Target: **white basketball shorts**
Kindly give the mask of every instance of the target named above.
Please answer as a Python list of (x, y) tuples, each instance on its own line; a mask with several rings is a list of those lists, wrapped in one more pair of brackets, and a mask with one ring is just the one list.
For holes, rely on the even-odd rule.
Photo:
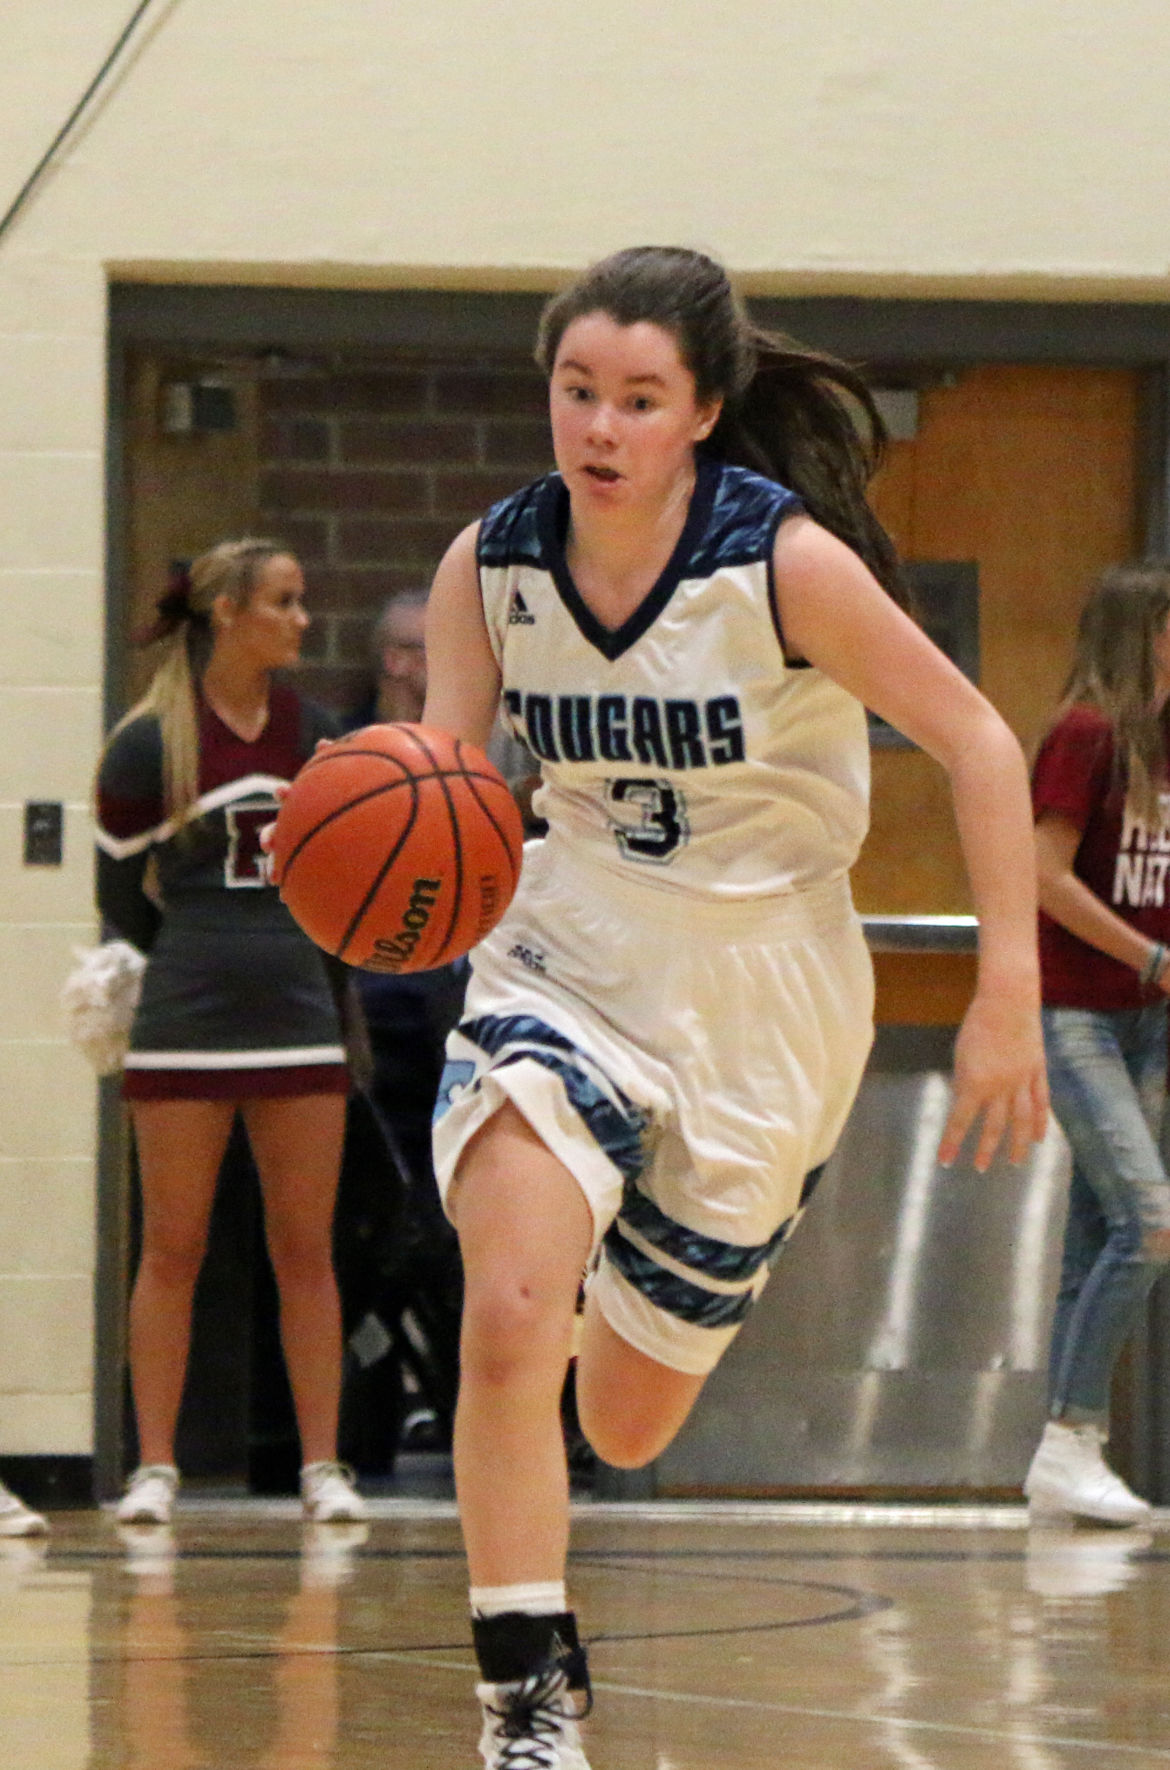
[(718, 1361), (765, 1285), (771, 1261), (791, 1232), (851, 1108), (872, 1039), (873, 970), (845, 877), (808, 891), (740, 902), (698, 903), (597, 869), (554, 867), (543, 843), (528, 846), (518, 895), (500, 926), (476, 949), (463, 1020), (451, 1037), (434, 1121), (435, 1168), (446, 1205), (467, 1142), (509, 1100), (579, 1183), (592, 1211), (597, 1258), (589, 1290), (615, 1332), (653, 1359), (686, 1373), (707, 1374)]

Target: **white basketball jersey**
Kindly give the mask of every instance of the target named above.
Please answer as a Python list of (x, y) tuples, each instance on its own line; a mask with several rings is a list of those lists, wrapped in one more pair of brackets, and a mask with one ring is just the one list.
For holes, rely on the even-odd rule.
[(551, 474), (493, 507), (481, 525), (477, 556), (487, 625), (501, 671), (504, 720), (541, 760), (543, 785), (535, 809), (549, 822), (549, 838), (597, 864), (675, 891), (718, 897), (741, 897), (806, 889), (851, 867), (867, 828), (870, 752), (864, 710), (856, 699), (813, 667), (787, 664), (770, 594), (772, 550), (779, 521), (803, 507), (795, 494), (749, 471), (703, 459), (683, 533), (659, 581), (620, 630), (608, 630), (590, 614), (564, 562), (569, 496), (559, 475)]

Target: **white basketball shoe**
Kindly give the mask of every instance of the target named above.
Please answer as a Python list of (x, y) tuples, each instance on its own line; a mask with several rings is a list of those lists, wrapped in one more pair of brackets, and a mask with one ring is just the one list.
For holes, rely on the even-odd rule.
[(509, 1683), (482, 1683), (477, 1686), (484, 1722), (479, 1748), (487, 1770), (591, 1770), (582, 1749), (577, 1719), (578, 1711), (563, 1667), (554, 1663), (522, 1680)]

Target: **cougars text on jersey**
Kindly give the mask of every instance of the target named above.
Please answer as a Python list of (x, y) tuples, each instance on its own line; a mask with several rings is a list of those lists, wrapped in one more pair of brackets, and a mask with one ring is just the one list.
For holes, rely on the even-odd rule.
[(537, 757), (547, 761), (635, 763), (673, 769), (697, 769), (743, 761), (745, 755), (743, 717), (736, 695), (723, 695), (701, 702), (688, 699), (658, 699), (642, 695), (610, 694), (587, 695), (526, 693), (508, 689), (503, 699), (516, 729)]

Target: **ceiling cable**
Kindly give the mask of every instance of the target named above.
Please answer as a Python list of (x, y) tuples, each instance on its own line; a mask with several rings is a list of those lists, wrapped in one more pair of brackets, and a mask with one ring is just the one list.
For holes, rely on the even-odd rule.
[(40, 180), (64, 142), (74, 129), (107, 78), (135, 31), (140, 21), (155, 0), (140, 0), (131, 16), (85, 91), (0, 220), (0, 241), (5, 236), (28, 201)]

